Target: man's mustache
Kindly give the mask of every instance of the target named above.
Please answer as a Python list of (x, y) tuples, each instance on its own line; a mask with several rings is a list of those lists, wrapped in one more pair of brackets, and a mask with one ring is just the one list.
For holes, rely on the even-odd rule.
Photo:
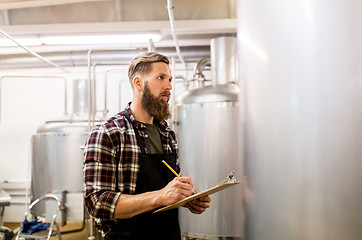
[(165, 96), (166, 96), (170, 97), (171, 93), (168, 91), (163, 91), (165, 92), (161, 92), (160, 97)]

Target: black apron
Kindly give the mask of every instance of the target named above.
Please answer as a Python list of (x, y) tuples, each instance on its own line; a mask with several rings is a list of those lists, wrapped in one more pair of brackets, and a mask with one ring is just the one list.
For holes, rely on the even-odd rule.
[[(111, 231), (106, 236), (107, 240), (131, 240), (153, 239), (176, 240), (180, 240), (181, 238), (178, 217), (178, 208), (158, 213), (151, 213), (155, 210), (140, 214), (128, 219), (118, 219), (116, 225), (113, 226)], [(172, 150), (172, 154), (146, 154), (145, 148), (142, 143), (137, 128), (133, 127), (137, 139), (137, 143), (141, 150), (141, 154), (139, 154), (139, 159), (140, 169), (137, 176), (135, 194), (158, 190), (164, 187), (175, 177), (173, 174), (161, 161), (164, 160), (174, 169), (176, 169), (176, 153), (170, 144)], [(131, 122), (127, 109), (124, 112), (125, 117)]]

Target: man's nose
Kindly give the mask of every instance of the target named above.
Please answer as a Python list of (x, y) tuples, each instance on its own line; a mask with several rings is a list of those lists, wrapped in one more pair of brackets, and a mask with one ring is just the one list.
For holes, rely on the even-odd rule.
[(166, 87), (167, 90), (171, 90), (172, 88), (172, 86), (171, 81), (168, 81)]

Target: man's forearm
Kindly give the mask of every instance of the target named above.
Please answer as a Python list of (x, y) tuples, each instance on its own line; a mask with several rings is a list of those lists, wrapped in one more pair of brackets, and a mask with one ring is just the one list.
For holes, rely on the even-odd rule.
[(147, 212), (159, 207), (167, 205), (172, 204), (187, 197), (192, 195), (194, 190), (192, 185), (194, 185), (190, 177), (176, 177), (163, 188), (159, 190), (134, 195), (122, 194), (121, 195), (117, 203), (116, 208), (114, 215), (114, 219), (124, 219), (129, 218), (141, 213)]
[(160, 196), (159, 191), (151, 191), (153, 192), (148, 192), (136, 195), (122, 194), (121, 195), (117, 203), (115, 212), (114, 217), (116, 219), (124, 219), (129, 218), (142, 213), (150, 211), (156, 208), (161, 206)]

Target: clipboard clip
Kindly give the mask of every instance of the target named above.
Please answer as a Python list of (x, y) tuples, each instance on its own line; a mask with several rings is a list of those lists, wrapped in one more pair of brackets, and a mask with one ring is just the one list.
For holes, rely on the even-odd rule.
[(217, 185), (219, 185), (227, 183), (233, 183), (237, 182), (237, 181), (234, 175), (235, 174), (235, 170), (234, 170), (226, 177), (227, 178), (223, 180)]

